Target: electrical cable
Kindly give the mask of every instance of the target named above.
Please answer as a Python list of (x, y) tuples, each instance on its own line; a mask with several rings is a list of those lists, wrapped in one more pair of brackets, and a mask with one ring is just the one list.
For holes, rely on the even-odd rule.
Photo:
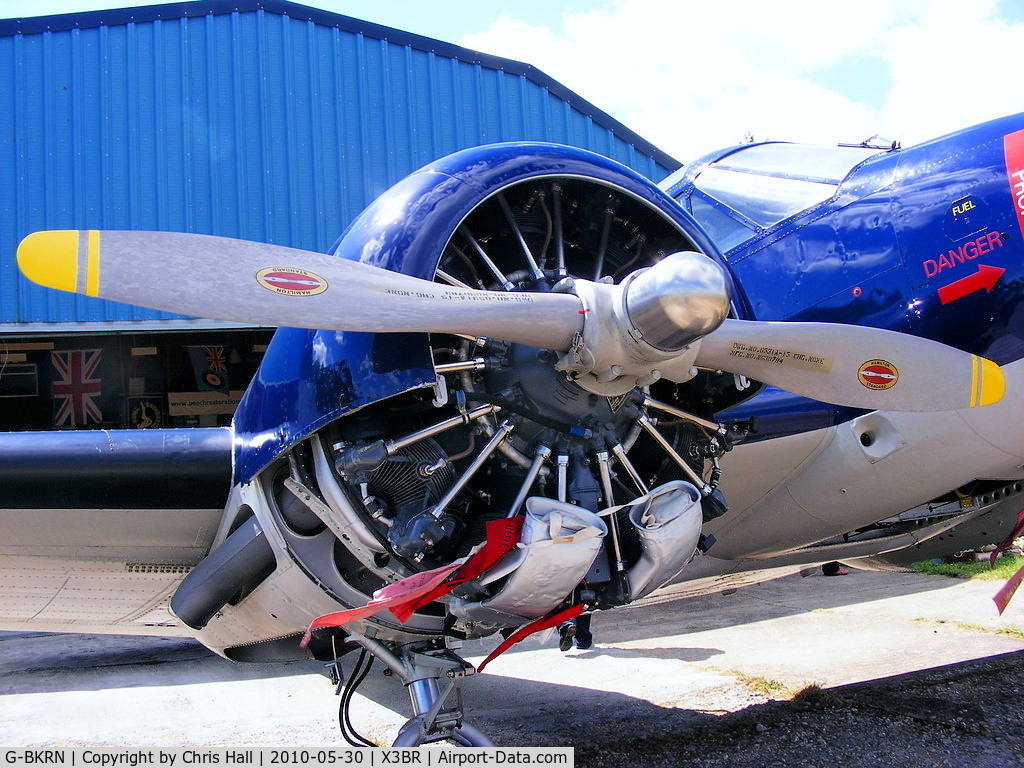
[[(339, 708), (339, 727), (343, 737), (348, 744), (355, 747), (377, 747), (378, 745), (359, 734), (352, 725), (350, 714), (350, 705), (357, 688), (364, 681), (372, 666), (374, 657), (371, 655), (367, 663), (368, 652), (364, 647), (345, 685)], [(366, 661), (366, 668), (362, 667)]]

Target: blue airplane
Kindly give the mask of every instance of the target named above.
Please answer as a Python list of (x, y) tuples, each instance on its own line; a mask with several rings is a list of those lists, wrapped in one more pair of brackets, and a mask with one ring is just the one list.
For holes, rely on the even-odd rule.
[(413, 714), (394, 741), (405, 746), (440, 740), (485, 746), (487, 738), (464, 720), (458, 692), (475, 669), (455, 652), (459, 640), (496, 635), (496, 654), (527, 634), (626, 604), (668, 584), (680, 595), (705, 595), (835, 561), (877, 568), (1001, 540), (1015, 532), (1024, 482), (1024, 434), (1018, 425), (1024, 370), (1024, 116), (1016, 114), (906, 149), (885, 142), (826, 148), (774, 142), (734, 146), (688, 165), (658, 185), (595, 153), (549, 144), (501, 144), (462, 151), (422, 168), (385, 193), (355, 220), (327, 254), (186, 233), (68, 231), (32, 233), (17, 250), (23, 275), (43, 286), (197, 316), (280, 327), (229, 428), (4, 434), (0, 438), (0, 629), (190, 635), (228, 659), (254, 662), (298, 658), (332, 661), (357, 649), (381, 659), (409, 689)]

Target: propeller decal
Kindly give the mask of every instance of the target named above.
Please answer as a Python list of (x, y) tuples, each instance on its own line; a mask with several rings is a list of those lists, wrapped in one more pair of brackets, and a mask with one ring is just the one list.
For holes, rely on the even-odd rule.
[(804, 352), (768, 346), (757, 346), (735, 341), (731, 343), (728, 355), (732, 358), (755, 361), (815, 372), (830, 373), (835, 359)]
[(256, 274), (256, 281), (265, 288), (273, 292), (289, 296), (308, 296), (317, 295), (327, 290), (329, 285), (326, 279), (312, 272), (296, 268), (284, 267), (272, 267), (259, 270)]
[(894, 365), (884, 360), (871, 360), (861, 365), (858, 374), (858, 379), (862, 385), (873, 390), (886, 390), (896, 385), (899, 379), (899, 372)]

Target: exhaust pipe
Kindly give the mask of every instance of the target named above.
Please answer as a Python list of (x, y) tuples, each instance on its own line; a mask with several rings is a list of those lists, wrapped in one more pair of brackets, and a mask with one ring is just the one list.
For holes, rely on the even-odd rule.
[(194, 630), (203, 629), (216, 614), (230, 602), (238, 600), (265, 580), (276, 569), (276, 560), (273, 551), (255, 517), (250, 517), (191, 571), (176, 590), (170, 605), (171, 612), (187, 626)]

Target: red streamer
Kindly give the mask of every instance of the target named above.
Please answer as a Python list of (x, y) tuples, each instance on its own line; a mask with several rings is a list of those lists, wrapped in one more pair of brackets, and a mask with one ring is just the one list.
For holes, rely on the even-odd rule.
[[(999, 614), (1002, 615), (1016, 591), (1024, 579), (1024, 567), (1021, 567), (1000, 589), (992, 598), (998, 609)], [(1018, 513), (1017, 523), (1010, 533), (996, 548), (990, 555), (990, 567), (995, 567), (996, 561), (1001, 553), (1011, 545), (1024, 531), (1024, 509)]]
[(413, 575), (377, 590), (367, 605), (317, 617), (309, 625), (300, 642), (300, 647), (306, 648), (314, 631), (321, 628), (342, 626), (388, 610), (403, 624), (413, 613), (429, 603), (449, 593), (459, 585), (476, 577), (491, 567), (505, 554), (513, 549), (520, 539), (523, 521), (522, 517), (492, 520), (485, 525), (486, 541), (476, 549), (468, 559)]
[(521, 627), (507, 638), (478, 666), (477, 671), (481, 672), (491, 661), (514, 645), (530, 635), (548, 628), (559, 625), (581, 615), (584, 609), (583, 604), (578, 604), (566, 609), (551, 613), (527, 625)]
[(1024, 580), (1024, 565), (1003, 585), (993, 598), (999, 613), (1001, 616), (1017, 589)]

